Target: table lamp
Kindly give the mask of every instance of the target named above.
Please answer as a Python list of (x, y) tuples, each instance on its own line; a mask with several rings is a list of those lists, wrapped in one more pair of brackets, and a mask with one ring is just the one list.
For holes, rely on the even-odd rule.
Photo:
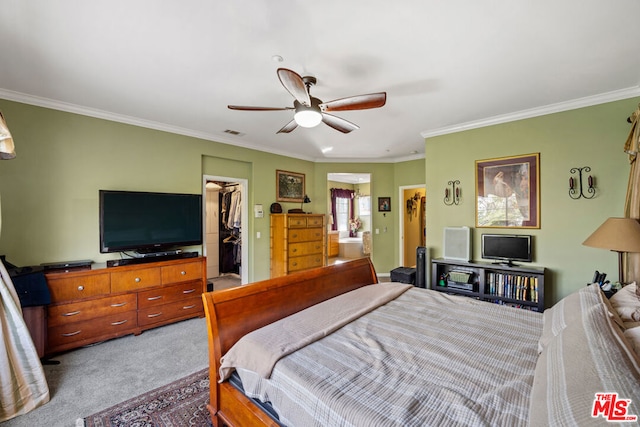
[(610, 250), (618, 253), (618, 279), (622, 284), (623, 276), (623, 267), (622, 254), (628, 252), (640, 252), (640, 224), (637, 219), (629, 218), (609, 218), (584, 241), (582, 245)]

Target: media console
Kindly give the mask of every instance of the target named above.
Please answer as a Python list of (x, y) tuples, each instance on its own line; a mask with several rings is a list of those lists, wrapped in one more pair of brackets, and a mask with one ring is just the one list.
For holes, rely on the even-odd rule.
[(195, 317), (204, 317), (201, 294), (206, 291), (206, 258), (198, 256), (168, 260), (146, 259), (146, 263), (108, 267), (104, 264), (92, 264), (90, 269), (70, 271), (66, 270), (51, 271), (45, 274), (52, 302), (48, 307), (46, 354), (51, 354), (130, 334), (138, 335), (144, 330)]
[(545, 278), (546, 269), (542, 267), (526, 267), (515, 265), (505, 265), (477, 262), (467, 262), (442, 259), (432, 259), (432, 272), (431, 289), (512, 306), (543, 312), (545, 307), (544, 302)]

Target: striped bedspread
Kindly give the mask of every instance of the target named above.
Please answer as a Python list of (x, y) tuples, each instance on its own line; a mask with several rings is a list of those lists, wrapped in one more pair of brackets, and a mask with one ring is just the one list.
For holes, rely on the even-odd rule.
[(515, 426), (528, 424), (529, 401), (538, 351), (538, 343), (542, 330), (542, 314), (416, 288), (412, 288), (392, 301), (357, 319), (333, 333), (277, 361), (269, 380), (239, 367), (238, 372), (248, 395), (271, 402), (284, 424), (291, 426), (377, 426), (393, 425), (412, 426), (468, 425)]

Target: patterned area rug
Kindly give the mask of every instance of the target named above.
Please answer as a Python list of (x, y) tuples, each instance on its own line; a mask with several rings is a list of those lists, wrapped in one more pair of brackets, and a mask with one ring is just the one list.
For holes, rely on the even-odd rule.
[(154, 427), (211, 426), (209, 414), (206, 405), (209, 400), (209, 379), (208, 368), (184, 378), (114, 406), (84, 419), (84, 426), (89, 427)]

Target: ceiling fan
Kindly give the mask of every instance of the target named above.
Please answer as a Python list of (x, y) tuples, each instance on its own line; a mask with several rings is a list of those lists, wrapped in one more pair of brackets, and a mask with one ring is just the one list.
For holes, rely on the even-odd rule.
[(308, 127), (314, 127), (323, 122), (329, 126), (343, 133), (348, 133), (360, 127), (342, 118), (327, 113), (329, 112), (368, 109), (383, 107), (386, 102), (386, 92), (382, 92), (348, 97), (325, 102), (310, 95), (310, 87), (317, 83), (316, 77), (307, 76), (302, 77), (294, 71), (284, 68), (278, 68), (277, 73), (281, 83), (294, 98), (293, 107), (264, 107), (229, 105), (228, 108), (233, 110), (260, 111), (295, 110), (294, 118), (276, 133), (288, 133), (294, 130), (297, 126)]

